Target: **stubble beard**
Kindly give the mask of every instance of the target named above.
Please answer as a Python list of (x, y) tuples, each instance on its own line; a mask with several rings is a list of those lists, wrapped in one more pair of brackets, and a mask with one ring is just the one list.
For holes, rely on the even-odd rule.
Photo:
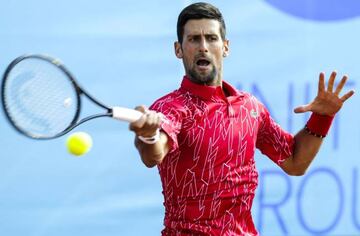
[(193, 82), (199, 84), (211, 85), (214, 84), (216, 78), (217, 72), (217, 71), (214, 65), (212, 65), (212, 68), (210, 72), (205, 74), (202, 74), (200, 73), (193, 67), (188, 70), (188, 73), (190, 77), (189, 79)]

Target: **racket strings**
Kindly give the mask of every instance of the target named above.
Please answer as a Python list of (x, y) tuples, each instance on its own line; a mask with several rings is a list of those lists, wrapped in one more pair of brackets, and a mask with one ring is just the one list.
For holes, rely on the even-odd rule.
[(34, 58), (30, 58), (22, 61), (15, 65), (10, 72), (7, 78), (5, 89), (5, 104), (10, 117), (16, 126), (35, 137), (49, 137), (54, 136), (66, 129), (72, 122), (77, 112), (77, 95), (72, 83), (64, 72), (56, 66), (47, 61)]

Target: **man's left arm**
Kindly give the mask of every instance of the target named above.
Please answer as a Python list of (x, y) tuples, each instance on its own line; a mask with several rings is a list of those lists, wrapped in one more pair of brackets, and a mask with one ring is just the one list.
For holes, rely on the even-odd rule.
[(288, 158), (280, 165), (283, 170), (290, 175), (303, 175), (315, 157), (321, 146), (323, 139), (326, 135), (330, 127), (332, 119), (341, 108), (344, 102), (354, 94), (354, 90), (351, 90), (340, 97), (340, 93), (344, 86), (347, 80), (347, 75), (343, 76), (340, 82), (336, 87), (335, 92), (333, 90), (336, 74), (335, 70), (330, 76), (327, 89), (325, 85), (325, 74), (320, 72), (318, 89), (318, 93), (314, 100), (311, 103), (295, 108), (294, 113), (302, 113), (310, 111), (313, 113), (306, 126), (295, 135), (295, 143), (293, 155)]

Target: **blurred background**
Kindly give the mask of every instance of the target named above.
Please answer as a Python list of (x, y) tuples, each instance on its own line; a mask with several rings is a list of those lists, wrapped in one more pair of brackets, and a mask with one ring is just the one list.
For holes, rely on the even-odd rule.
[[(0, 114), (0, 234), (8, 236), (72, 236), (159, 235), (163, 227), (163, 200), (157, 168), (148, 169), (141, 162), (133, 143), (133, 134), (128, 131), (128, 124), (110, 119), (98, 119), (78, 127), (75, 131), (85, 131), (92, 135), (94, 143), (92, 150), (87, 155), (77, 158), (68, 154), (64, 144), (67, 136), (51, 141), (34, 141), (20, 135), (9, 126), (2, 112)], [(174, 56), (173, 44), (176, 39), (176, 22), (179, 12), (187, 5), (196, 1), (132, 1), (128, 0), (76, 1), (65, 0), (56, 2), (43, 0), (15, 1), (1, 0), (0, 33), (0, 70), (4, 71), (11, 60), (24, 53), (44, 53), (60, 58), (85, 89), (104, 103), (132, 107), (141, 104), (150, 105), (157, 98), (177, 88), (184, 73), (181, 61)], [(356, 0), (298, 0), (292, 1), (270, 0), (232, 0), (222, 1), (208, 1), (220, 8), (225, 18), (230, 44), (230, 56), (225, 59), (224, 79), (239, 88), (252, 93), (265, 103), (272, 115), (283, 128), (295, 134), (303, 126), (310, 114), (295, 115), (292, 111), (295, 106), (309, 102), (316, 95), (318, 75), (322, 70), (328, 75), (335, 69), (339, 75), (348, 74), (350, 79), (345, 90), (356, 89), (360, 80), (359, 58), (360, 52), (360, 2)], [(256, 158), (257, 167), (260, 174), (259, 185), (253, 207), (253, 217), (259, 231), (265, 236), (289, 236), (318, 235), (343, 236), (360, 235), (360, 157), (359, 94), (355, 94), (345, 105), (334, 121), (331, 131), (315, 161), (304, 177), (288, 177), (275, 165), (265, 157), (257, 153)], [(98, 110), (90, 105), (83, 111), (82, 117)]]

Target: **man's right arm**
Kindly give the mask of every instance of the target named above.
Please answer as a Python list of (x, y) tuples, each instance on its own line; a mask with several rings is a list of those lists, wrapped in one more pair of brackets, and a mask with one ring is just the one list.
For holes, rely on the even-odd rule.
[(147, 144), (142, 141), (138, 138), (138, 136), (135, 137), (135, 145), (138, 150), (141, 157), (142, 161), (145, 165), (146, 166), (150, 168), (161, 163), (164, 157), (165, 157), (169, 150), (168, 143), (168, 137), (165, 133), (161, 132), (160, 131), (160, 136), (159, 141), (153, 144)]
[[(145, 165), (150, 168), (161, 163), (163, 159), (167, 154), (169, 150), (169, 141), (168, 137), (164, 132), (158, 131), (160, 127), (162, 116), (161, 114), (154, 111), (149, 111), (146, 107), (142, 106), (135, 107), (135, 109), (144, 113), (144, 115), (138, 120), (134, 122), (130, 123), (129, 129), (133, 131), (136, 135), (135, 140), (135, 146), (138, 150), (142, 160)], [(140, 137), (146, 138), (155, 137), (157, 141), (153, 142), (147, 142), (140, 139)], [(159, 135), (159, 137), (155, 136)]]

